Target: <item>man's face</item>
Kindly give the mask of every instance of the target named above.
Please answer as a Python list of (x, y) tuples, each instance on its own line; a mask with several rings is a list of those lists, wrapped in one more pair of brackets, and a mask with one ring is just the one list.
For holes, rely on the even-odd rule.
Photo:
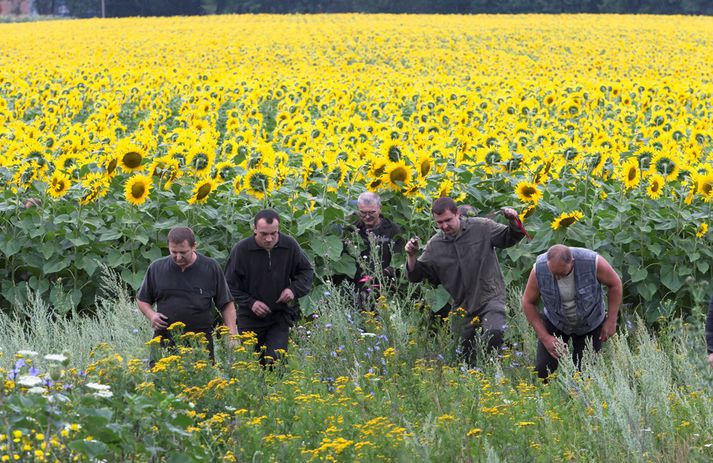
[(257, 244), (262, 248), (268, 250), (272, 249), (277, 243), (279, 239), (279, 221), (274, 219), (272, 223), (267, 223), (266, 219), (259, 219), (254, 227), (254, 233)]
[(573, 269), (574, 265), (574, 260), (567, 263), (562, 261), (558, 259), (551, 261), (547, 261), (547, 266), (550, 272), (552, 273), (556, 280), (562, 279), (563, 278), (570, 274)]
[(194, 253), (196, 248), (195, 244), (189, 245), (188, 241), (186, 240), (180, 243), (174, 243), (169, 241), (168, 246), (170, 255), (173, 262), (183, 270), (192, 264), (195, 259)]
[(361, 218), (363, 222), (368, 228), (372, 227), (378, 223), (380, 214), (380, 206), (374, 205), (375, 204), (370, 205), (358, 204), (358, 213)]
[(460, 215), (449, 210), (447, 210), (441, 214), (433, 214), (434, 221), (435, 221), (439, 229), (449, 236), (455, 236), (459, 232), (460, 228)]

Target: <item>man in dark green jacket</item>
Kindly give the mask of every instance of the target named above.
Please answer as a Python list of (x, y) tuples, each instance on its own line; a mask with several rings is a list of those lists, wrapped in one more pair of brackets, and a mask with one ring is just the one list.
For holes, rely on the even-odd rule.
[(502, 213), (510, 222), (509, 226), (484, 218), (461, 218), (456, 204), (450, 197), (442, 197), (435, 200), (432, 206), (432, 215), (440, 230), (428, 242), (421, 256), (417, 260), (418, 244), (414, 238), (406, 244), (408, 279), (413, 282), (421, 282), (424, 278), (435, 284), (442, 284), (452, 297), (454, 302), (451, 318), (460, 332), (462, 355), (470, 366), (474, 366), (473, 344), (477, 327), (482, 327), (488, 347), (492, 349), (499, 349), (502, 345), (505, 326), (505, 285), (494, 248), (506, 248), (515, 244), (525, 236), (520, 226), (517, 213), (511, 208), (502, 208)]

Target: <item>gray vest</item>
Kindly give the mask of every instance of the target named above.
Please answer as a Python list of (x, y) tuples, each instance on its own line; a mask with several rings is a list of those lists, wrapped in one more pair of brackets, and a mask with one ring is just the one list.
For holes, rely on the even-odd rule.
[[(602, 288), (596, 274), (596, 259), (598, 254), (588, 249), (572, 247), (571, 251), (574, 258), (574, 278), (575, 282), (577, 314), (578, 322), (573, 328), (573, 332), (568, 334), (582, 335), (595, 329), (602, 323), (605, 317)], [(561, 302), (557, 281), (548, 269), (547, 264), (546, 254), (542, 254), (537, 257), (535, 271), (540, 293), (544, 304), (544, 314), (557, 329), (564, 331), (567, 322)]]

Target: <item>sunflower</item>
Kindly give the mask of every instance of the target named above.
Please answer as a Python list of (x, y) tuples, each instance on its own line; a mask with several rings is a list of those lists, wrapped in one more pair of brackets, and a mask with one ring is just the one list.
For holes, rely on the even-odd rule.
[(663, 191), (663, 187), (665, 183), (665, 180), (663, 176), (659, 174), (653, 174), (648, 181), (648, 186), (646, 192), (648, 196), (652, 199), (657, 199), (662, 196)]
[(241, 195), (239, 194), (243, 191), (243, 187), (242, 176), (238, 175), (234, 178), (233, 183), (233, 192), (237, 195)]
[(650, 163), (650, 173), (653, 174), (657, 173), (663, 175), (666, 181), (671, 181), (677, 178), (679, 171), (679, 163), (674, 158), (674, 156), (667, 154), (663, 151), (658, 151), (653, 156)]
[(537, 188), (537, 184), (530, 182), (522, 181), (517, 184), (515, 191), (518, 198), (523, 202), (528, 202), (537, 205), (542, 195), (541, 191)]
[(79, 155), (72, 153), (65, 153), (56, 158), (54, 162), (55, 167), (60, 171), (71, 174), (77, 169), (78, 165), (78, 161)]
[(422, 192), (426, 189), (426, 182), (420, 178), (415, 178), (412, 182), (405, 186), (402, 191), (403, 195), (407, 197), (412, 199), (419, 198), (426, 199)]
[(203, 147), (197, 147), (197, 148), (190, 150), (186, 157), (186, 166), (194, 172), (198, 176), (206, 175), (210, 170), (213, 164), (215, 158), (215, 154), (212, 150), (201, 148)]
[(234, 176), (235, 172), (235, 166), (232, 162), (228, 161), (222, 161), (217, 163), (215, 167), (215, 171), (214, 178), (221, 182), (225, 182), (230, 180)]
[(707, 233), (709, 228), (707, 223), (706, 222), (702, 222), (697, 229), (696, 237), (699, 238), (703, 238)]
[(263, 168), (255, 168), (257, 169), (252, 169), (244, 176), (243, 183), (245, 191), (256, 199), (262, 199), (274, 188), (274, 174), (271, 169)]
[(200, 180), (195, 184), (192, 197), (188, 201), (189, 204), (201, 204), (205, 203), (208, 199), (211, 193), (217, 186), (217, 180), (210, 178), (205, 178)]
[(564, 212), (551, 223), (551, 228), (555, 230), (562, 228), (566, 228), (570, 226), (579, 220), (583, 217), (583, 213), (580, 211), (573, 211), (569, 212)]
[(530, 204), (532, 205), (527, 206), (519, 215), (520, 220), (523, 221), (530, 216), (531, 216), (534, 211), (536, 207), (535, 204)]
[(152, 184), (151, 177), (147, 175), (136, 174), (127, 181), (125, 185), (125, 197), (127, 201), (133, 205), (139, 205), (144, 203), (148, 198)]
[(701, 195), (707, 202), (713, 202), (713, 173), (709, 173), (707, 174), (698, 176), (697, 181), (697, 193)]
[(438, 188), (438, 191), (435, 196), (436, 198), (441, 197), (446, 197), (451, 195), (454, 185), (453, 181), (449, 178), (445, 178), (440, 184)]
[(416, 162), (417, 170), (420, 176), (424, 178), (429, 174), (433, 166), (433, 161), (429, 155), (425, 155), (418, 158)]
[(29, 162), (25, 162), (18, 167), (12, 180), (12, 184), (17, 188), (27, 189), (31, 187), (33, 183), (37, 178), (37, 173), (39, 166), (34, 160)]
[(146, 155), (142, 147), (128, 140), (121, 140), (117, 145), (115, 152), (116, 159), (123, 170), (128, 173), (134, 172), (140, 168), (142, 162)]
[(53, 198), (57, 199), (63, 197), (67, 192), (71, 186), (71, 182), (69, 178), (64, 173), (59, 171), (55, 171), (52, 176), (49, 182), (48, 190), (48, 194)]
[(638, 158), (633, 157), (626, 160), (620, 167), (620, 175), (626, 189), (631, 189), (637, 186), (641, 180), (641, 176), (640, 171), (638, 165)]
[(101, 173), (96, 172), (94, 173), (89, 173), (83, 178), (82, 183), (86, 191), (80, 202), (81, 205), (86, 205), (94, 201), (99, 198), (103, 197), (108, 193), (109, 187), (109, 178)]
[(159, 178), (160, 180), (159, 184), (163, 181), (163, 189), (168, 190), (172, 183), (178, 176), (180, 172), (179, 161), (170, 155), (166, 155), (159, 158), (154, 159), (149, 167), (149, 171), (151, 176)]
[(412, 176), (411, 169), (402, 161), (387, 164), (385, 171), (382, 177), (382, 184), (384, 187), (399, 191), (403, 189), (404, 185), (410, 183)]
[(116, 170), (118, 166), (118, 157), (114, 154), (105, 154), (100, 160), (100, 164), (105, 170), (107, 176), (112, 177), (116, 174)]
[(401, 159), (402, 152), (401, 148), (398, 143), (392, 143), (388, 143), (385, 147), (384, 152), (385, 157), (389, 159), (393, 163), (398, 163)]

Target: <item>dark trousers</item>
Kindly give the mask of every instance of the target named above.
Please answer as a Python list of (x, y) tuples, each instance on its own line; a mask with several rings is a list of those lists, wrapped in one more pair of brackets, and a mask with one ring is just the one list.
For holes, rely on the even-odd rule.
[(260, 363), (264, 365), (268, 365), (283, 357), (277, 350), (287, 351), (288, 347), (289, 331), (291, 325), (283, 316), (275, 317), (275, 321), (271, 324), (254, 326), (248, 323), (241, 323), (239, 317), (238, 322), (238, 330), (240, 334), (248, 332), (252, 332), (256, 334), (257, 338), (256, 352), (260, 352)]
[(477, 367), (479, 362), (477, 344), (483, 343), (487, 355), (497, 354), (503, 346), (504, 341), (505, 317), (504, 302), (498, 299), (486, 302), (473, 314), (467, 314), (462, 317), (452, 312), (448, 315), (451, 319), (451, 328), (454, 333), (460, 333), (460, 344), (461, 356), (471, 368)]
[[(572, 339), (572, 358), (575, 365), (579, 369), (581, 365), (581, 360), (587, 340), (591, 338), (594, 351), (599, 353), (602, 343), (599, 337), (601, 328), (601, 324), (596, 328), (590, 332), (581, 335), (571, 334), (567, 334), (556, 328), (543, 313), (541, 318), (548, 332), (549, 333), (560, 338), (567, 344)], [(536, 370), (539, 378), (544, 379), (558, 368), (558, 359), (552, 357), (544, 346), (542, 342), (538, 342), (536, 358)]]

